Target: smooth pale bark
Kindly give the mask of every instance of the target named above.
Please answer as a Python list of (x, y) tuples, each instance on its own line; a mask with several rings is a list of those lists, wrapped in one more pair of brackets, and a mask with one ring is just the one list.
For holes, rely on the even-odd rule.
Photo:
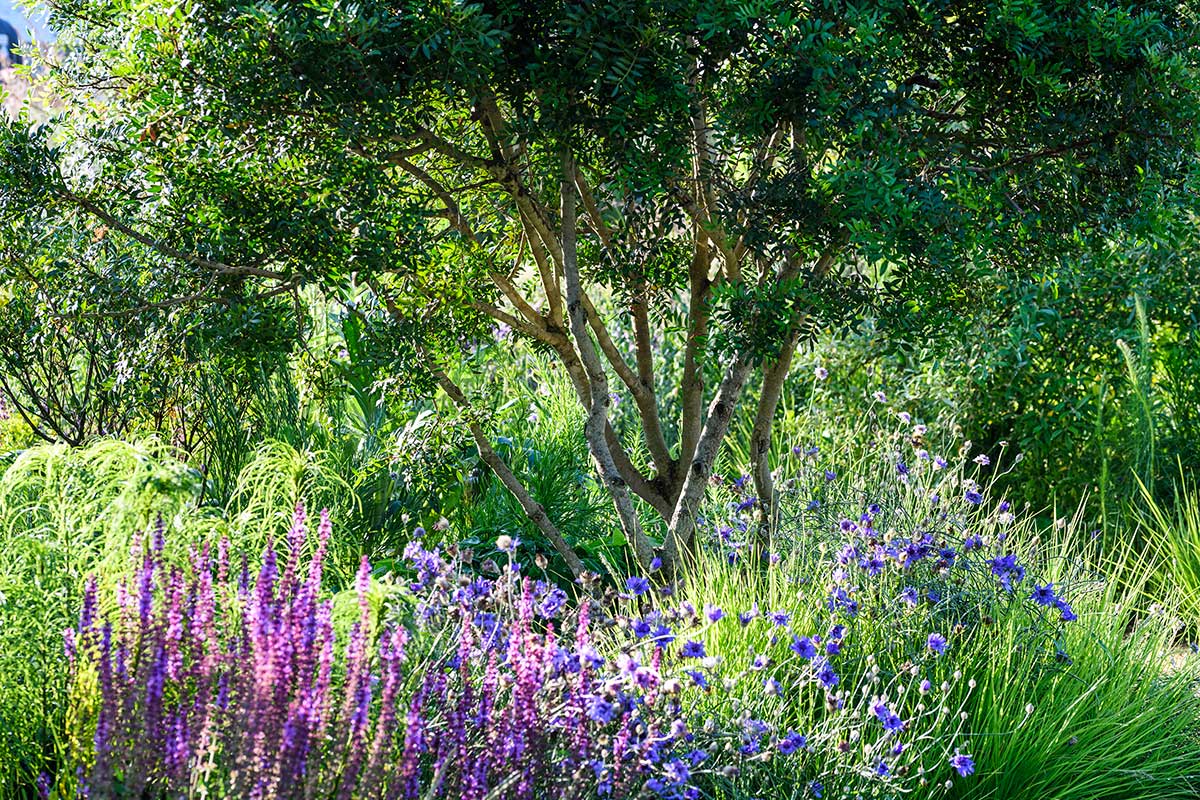
[[(763, 382), (751, 435), (750, 454), (757, 495), (761, 506), (762, 516), (758, 530), (758, 545), (763, 552), (770, 547), (770, 542), (778, 524), (778, 500), (769, 460), (773, 425), (784, 386), (807, 315), (802, 314), (790, 331), (788, 339), (775, 362), (764, 370)], [(824, 279), (832, 263), (835, 248), (830, 248), (819, 257), (811, 272), (811, 279), (817, 281)], [(782, 271), (779, 280), (793, 280), (799, 273), (798, 264), (792, 263)]]
[(667, 574), (675, 574), (680, 566), (683, 555), (694, 534), (697, 511), (712, 472), (713, 465), (723, 443), (743, 388), (752, 369), (749, 358), (740, 354), (729, 366), (712, 402), (693, 457), (691, 461), (671, 519), (662, 555), (663, 567)]
[(774, 419), (799, 338), (798, 328), (785, 345), (778, 359), (764, 371), (763, 381), (750, 441), (750, 455), (753, 467), (754, 478), (762, 516), (758, 529), (758, 546), (762, 552), (769, 549), (772, 537), (778, 523), (777, 495), (769, 458)]
[(585, 437), (611, 497), (626, 538), (633, 546), (635, 554), (642, 568), (648, 571), (654, 557), (652, 545), (642, 529), (626, 482), (617, 467), (606, 437), (610, 399), (607, 376), (591, 337), (576, 255), (577, 196), (574, 181), (575, 170), (572, 158), (564, 152), (562, 160), (563, 172), (561, 185), (562, 263), (566, 286), (568, 320), (576, 348), (587, 374), (590, 387), (590, 404), (585, 424)]

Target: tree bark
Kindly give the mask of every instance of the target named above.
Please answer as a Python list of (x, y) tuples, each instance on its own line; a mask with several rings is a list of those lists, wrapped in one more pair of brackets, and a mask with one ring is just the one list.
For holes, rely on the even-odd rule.
[(607, 377), (590, 334), (576, 252), (577, 195), (574, 181), (575, 171), (573, 160), (565, 151), (562, 157), (563, 172), (561, 184), (562, 264), (566, 281), (568, 319), (577, 350), (586, 371), (590, 386), (590, 404), (585, 424), (585, 435), (606, 487), (612, 499), (627, 540), (632, 544), (639, 563), (647, 572), (654, 557), (652, 547), (641, 526), (626, 482), (616, 465), (606, 435), (609, 426), (608, 411), (610, 400)]
[(673, 575), (678, 569), (684, 552), (694, 534), (697, 510), (712, 472), (714, 462), (726, 435), (741, 393), (752, 368), (748, 357), (740, 353), (729, 366), (712, 402), (672, 516), (663, 550), (663, 568)]

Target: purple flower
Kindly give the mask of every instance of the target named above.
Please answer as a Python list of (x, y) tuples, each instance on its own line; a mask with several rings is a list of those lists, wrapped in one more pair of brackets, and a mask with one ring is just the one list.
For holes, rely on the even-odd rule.
[(947, 641), (945, 637), (940, 634), (935, 632), (930, 634), (927, 639), (927, 645), (928, 649), (939, 655), (944, 654), (947, 648)]
[(710, 622), (716, 623), (725, 616), (724, 612), (720, 607), (710, 604), (705, 604), (704, 611), (705, 615)]
[(814, 675), (819, 682), (827, 689), (831, 689), (838, 684), (839, 680), (838, 676), (829, 663), (824, 657), (819, 657), (811, 661)]
[(809, 792), (817, 799), (823, 798), (823, 792), (824, 788), (822, 783), (816, 781), (812, 781), (808, 785)]
[(789, 649), (805, 659), (811, 659), (817, 656), (818, 652), (811, 638), (807, 636), (802, 637), (794, 637)]
[(650, 566), (650, 571), (654, 572), (662, 568), (662, 561), (660, 557), (656, 557), (652, 559)]
[(688, 658), (704, 658), (706, 655), (704, 644), (700, 642), (692, 640), (687, 640), (681, 649), (681, 656)]
[(758, 498), (754, 496), (749, 496), (737, 504), (735, 508), (736, 512), (743, 512), (753, 508), (758, 504)]
[(631, 576), (626, 580), (625, 589), (634, 596), (640, 596), (649, 591), (650, 587), (649, 581), (645, 577), (637, 576)]
[(824, 475), (826, 481), (830, 482), (836, 479), (836, 472), (829, 470), (825, 470)]
[(788, 613), (783, 611), (774, 611), (769, 613), (768, 617), (774, 626), (785, 626), (788, 624), (790, 617)]
[(1055, 601), (1055, 605), (1060, 612), (1062, 621), (1069, 622), (1076, 620), (1078, 618), (1069, 603), (1060, 598)]
[(709, 685), (709, 682), (707, 678), (702, 672), (695, 670), (688, 670), (686, 673), (699, 688), (703, 689), (707, 689)]
[(807, 742), (806, 737), (790, 729), (785, 736), (780, 739), (777, 745), (779, 752), (784, 755), (790, 755), (807, 747)]
[(611, 702), (601, 697), (597, 696), (590, 699), (588, 706), (587, 713), (589, 718), (601, 724), (607, 724), (611, 722), (615, 716), (616, 712), (616, 706)]
[(872, 712), (881, 722), (885, 730), (890, 731), (894, 731), (901, 730), (904, 726), (903, 722), (883, 701), (877, 701), (870, 706)]
[(900, 592), (900, 600), (910, 606), (915, 607), (918, 603), (919, 598), (917, 590), (911, 586), (907, 586)]
[(949, 762), (953, 769), (955, 769), (960, 776), (965, 777), (974, 773), (976, 766), (971, 755), (961, 753), (956, 750), (955, 755), (950, 758)]
[(1038, 605), (1045, 606), (1050, 606), (1056, 604), (1058, 598), (1053, 589), (1053, 583), (1043, 586), (1036, 584), (1031, 597)]
[(981, 493), (973, 489), (967, 489), (964, 493), (964, 499), (970, 504), (976, 506), (980, 505), (983, 501), (983, 497)]

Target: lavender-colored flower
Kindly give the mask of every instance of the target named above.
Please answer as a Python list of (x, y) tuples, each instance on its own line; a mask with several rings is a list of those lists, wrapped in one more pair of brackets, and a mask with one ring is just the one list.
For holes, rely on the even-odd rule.
[(790, 729), (786, 735), (780, 738), (777, 744), (777, 748), (780, 753), (786, 756), (794, 753), (807, 747), (807, 741), (806, 737)]
[(975, 773), (976, 766), (971, 755), (967, 754), (963, 754), (956, 750), (954, 755), (950, 758), (949, 762), (951, 766), (960, 776), (965, 777)]
[(639, 576), (630, 576), (626, 581), (625, 586), (627, 591), (634, 596), (639, 596), (644, 594), (649, 591), (650, 587), (649, 581), (645, 577)]
[(1050, 606), (1056, 604), (1058, 598), (1053, 589), (1053, 584), (1051, 583), (1044, 586), (1036, 584), (1031, 597), (1038, 605), (1045, 606)]
[(927, 645), (928, 649), (938, 655), (943, 655), (946, 651), (948, 644), (946, 638), (937, 632), (929, 634), (927, 641)]
[(805, 659), (811, 659), (817, 656), (818, 652), (813, 640), (807, 636), (801, 637), (794, 637), (789, 649)]
[(1060, 598), (1056, 600), (1055, 605), (1060, 612), (1061, 621), (1068, 622), (1074, 621), (1078, 618), (1069, 603)]
[(968, 488), (964, 492), (964, 499), (970, 504), (976, 506), (980, 505), (983, 500), (982, 494), (977, 490)]

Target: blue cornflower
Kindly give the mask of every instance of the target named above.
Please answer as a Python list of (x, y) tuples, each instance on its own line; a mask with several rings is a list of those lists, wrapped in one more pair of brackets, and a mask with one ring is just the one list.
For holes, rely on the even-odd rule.
[(807, 636), (802, 637), (795, 637), (790, 645), (790, 649), (805, 659), (811, 659), (815, 657), (818, 652), (811, 638)]
[(744, 627), (748, 625), (752, 620), (759, 616), (757, 604), (755, 602), (750, 610), (738, 614), (739, 623)]
[(798, 750), (805, 749), (807, 745), (806, 737), (790, 729), (786, 735), (779, 740), (778, 745), (779, 752), (784, 755), (790, 755)]
[(601, 697), (596, 696), (592, 698), (589, 704), (587, 712), (589, 717), (593, 720), (602, 724), (608, 724), (614, 718), (617, 706)]
[(1070, 605), (1070, 604), (1060, 598), (1056, 600), (1055, 605), (1060, 612), (1062, 621), (1067, 622), (1073, 621), (1077, 619), (1077, 616)]
[(686, 783), (690, 777), (690, 771), (686, 764), (680, 759), (672, 759), (664, 768), (664, 776), (669, 781), (677, 785)]
[(725, 616), (724, 612), (720, 607), (710, 604), (706, 604), (704, 608), (704, 612), (709, 621), (714, 623), (717, 622)]
[(692, 640), (687, 640), (681, 649), (681, 656), (688, 658), (704, 658), (706, 655), (704, 644), (700, 642)]
[(964, 552), (969, 552), (983, 547), (983, 542), (982, 537), (978, 534), (971, 534), (964, 539), (963, 546)]
[(770, 661), (769, 657), (764, 654), (757, 654), (751, 662), (750, 669), (754, 671), (760, 671), (769, 666)]
[(652, 637), (655, 643), (661, 646), (666, 646), (674, 641), (675, 637), (672, 631), (667, 625), (660, 623), (655, 628), (652, 633)]
[(947, 639), (942, 635), (936, 632), (930, 634), (927, 639), (927, 645), (928, 649), (939, 655), (944, 654), (947, 648)]
[(896, 464), (896, 469), (897, 473), (901, 476), (908, 476), (910, 471), (908, 466), (902, 461), (898, 461)]
[(839, 677), (825, 658), (819, 657), (811, 662), (816, 678), (825, 688), (831, 689), (839, 683)]
[(637, 638), (641, 639), (649, 635), (651, 630), (650, 624), (645, 619), (638, 619), (633, 622), (632, 631)]
[(840, 653), (841, 647), (841, 642), (836, 640), (828, 641), (825, 646), (826, 655), (836, 655)]
[(915, 607), (918, 603), (919, 598), (917, 590), (911, 586), (907, 586), (900, 592), (900, 600), (910, 606)]
[(630, 576), (627, 580), (625, 585), (628, 592), (635, 596), (639, 596), (646, 593), (650, 588), (649, 580), (644, 577), (638, 576)]
[(964, 499), (969, 503), (976, 506), (980, 505), (983, 501), (983, 497), (981, 493), (973, 489), (967, 489), (964, 493)]
[(830, 482), (836, 479), (836, 472), (829, 470), (825, 470), (824, 474), (826, 482)]
[(1053, 605), (1059, 600), (1053, 589), (1053, 584), (1050, 583), (1043, 586), (1035, 584), (1031, 597), (1038, 605), (1045, 606)]
[(822, 783), (815, 781), (813, 781), (808, 784), (808, 789), (813, 796), (818, 799), (823, 798), (823, 790), (824, 788)]
[(905, 726), (900, 717), (890, 710), (886, 704), (880, 700), (871, 705), (871, 711), (881, 722), (885, 730), (890, 731), (900, 730)]
[(991, 572), (998, 577), (1002, 586), (1008, 591), (1012, 591), (1014, 582), (1021, 582), (1025, 576), (1025, 568), (1016, 562), (1016, 556), (1011, 554), (1004, 556), (998, 556), (990, 560)]
[(702, 672), (695, 670), (690, 670), (685, 673), (691, 678), (694, 683), (702, 689), (707, 689), (709, 686), (709, 682), (706, 676)]
[(808, 503), (807, 508), (810, 511), (814, 511), (819, 509), (820, 503), (818, 499), (813, 499)]
[(881, 760), (878, 764), (875, 769), (876, 774), (880, 776), (887, 776), (890, 772), (889, 766), (885, 762)]
[(782, 686), (778, 680), (771, 676), (769, 676), (763, 680), (763, 684), (764, 690), (770, 695), (778, 696), (782, 694)]
[(758, 502), (758, 498), (754, 496), (750, 496), (738, 503), (736, 507), (736, 512), (744, 512), (756, 506)]
[(950, 758), (949, 762), (953, 769), (957, 771), (960, 776), (965, 777), (975, 773), (975, 764), (970, 754), (961, 754), (956, 750), (955, 755)]
[(655, 557), (652, 561), (650, 565), (650, 571), (656, 571), (662, 568), (663, 561), (659, 557)]
[(787, 612), (781, 611), (774, 611), (769, 613), (768, 617), (775, 626), (785, 626), (789, 623), (790, 616)]

